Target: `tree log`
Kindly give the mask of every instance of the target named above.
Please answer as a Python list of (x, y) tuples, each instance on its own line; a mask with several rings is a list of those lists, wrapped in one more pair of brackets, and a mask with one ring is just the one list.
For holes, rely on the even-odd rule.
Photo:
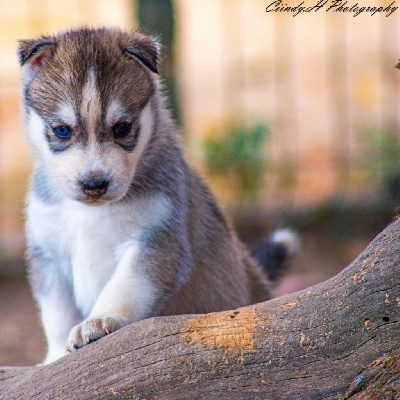
[(152, 318), (129, 325), (47, 366), (0, 369), (0, 399), (251, 399), (399, 399), (400, 393), (400, 221), (396, 221), (382, 232), (352, 264), (336, 276), (311, 288), (266, 302), (231, 311), (207, 314)]

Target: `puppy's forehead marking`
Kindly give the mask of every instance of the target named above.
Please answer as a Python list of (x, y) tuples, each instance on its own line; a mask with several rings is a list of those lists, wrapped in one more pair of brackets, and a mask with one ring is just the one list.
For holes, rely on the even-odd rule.
[(87, 131), (88, 129), (89, 136), (95, 134), (96, 127), (96, 123), (97, 123), (101, 114), (101, 104), (100, 95), (97, 86), (96, 77), (95, 72), (93, 68), (89, 68), (87, 75), (86, 81), (83, 87), (82, 91), (81, 116), (84, 121), (86, 121)]

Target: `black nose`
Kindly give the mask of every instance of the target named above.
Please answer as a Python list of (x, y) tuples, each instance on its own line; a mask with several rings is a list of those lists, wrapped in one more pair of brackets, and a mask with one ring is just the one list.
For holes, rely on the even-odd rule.
[(109, 183), (109, 182), (105, 180), (95, 179), (88, 179), (80, 182), (82, 189), (83, 193), (87, 195), (87, 196), (99, 198), (100, 197), (106, 193)]

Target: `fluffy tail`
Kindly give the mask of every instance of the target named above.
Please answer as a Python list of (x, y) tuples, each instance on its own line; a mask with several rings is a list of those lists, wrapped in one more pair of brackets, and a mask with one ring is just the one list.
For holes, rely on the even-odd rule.
[(284, 271), (287, 264), (287, 259), (292, 257), (300, 250), (300, 240), (298, 234), (294, 231), (290, 229), (282, 229), (276, 231), (269, 237), (257, 245), (251, 252), (252, 257), (256, 259), (260, 263), (268, 277), (272, 281), (277, 281)]

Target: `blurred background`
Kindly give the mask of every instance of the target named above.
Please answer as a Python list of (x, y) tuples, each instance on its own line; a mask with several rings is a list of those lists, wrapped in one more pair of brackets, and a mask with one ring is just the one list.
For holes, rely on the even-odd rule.
[[(44, 354), (44, 341), (35, 306), (25, 279), (24, 246), (24, 201), (32, 158), (26, 143), (19, 97), (19, 71), (16, 54), (17, 40), (80, 25), (100, 26), (139, 27), (143, 32), (158, 36), (163, 46), (163, 61), (161, 70), (170, 107), (181, 131), (189, 159), (206, 177), (220, 201), (231, 216), (242, 239), (251, 246), (278, 227), (291, 226), (300, 232), (303, 244), (301, 253), (291, 264), (288, 274), (276, 290), (277, 295), (297, 290), (327, 279), (349, 264), (396, 215), (400, 199), (399, 122), (399, 87), (400, 71), (394, 68), (400, 55), (399, 40), (400, 10), (387, 17), (383, 14), (354, 16), (322, 11), (293, 17), (291, 13), (264, 13), (270, 1), (259, 0), (20, 0), (0, 0), (0, 196), (0, 365), (30, 365), (41, 361)], [(375, 0), (373, 4), (386, 6), (391, 2)], [(290, 6), (301, 2), (286, 0)], [(317, 3), (309, 0), (306, 5)]]

